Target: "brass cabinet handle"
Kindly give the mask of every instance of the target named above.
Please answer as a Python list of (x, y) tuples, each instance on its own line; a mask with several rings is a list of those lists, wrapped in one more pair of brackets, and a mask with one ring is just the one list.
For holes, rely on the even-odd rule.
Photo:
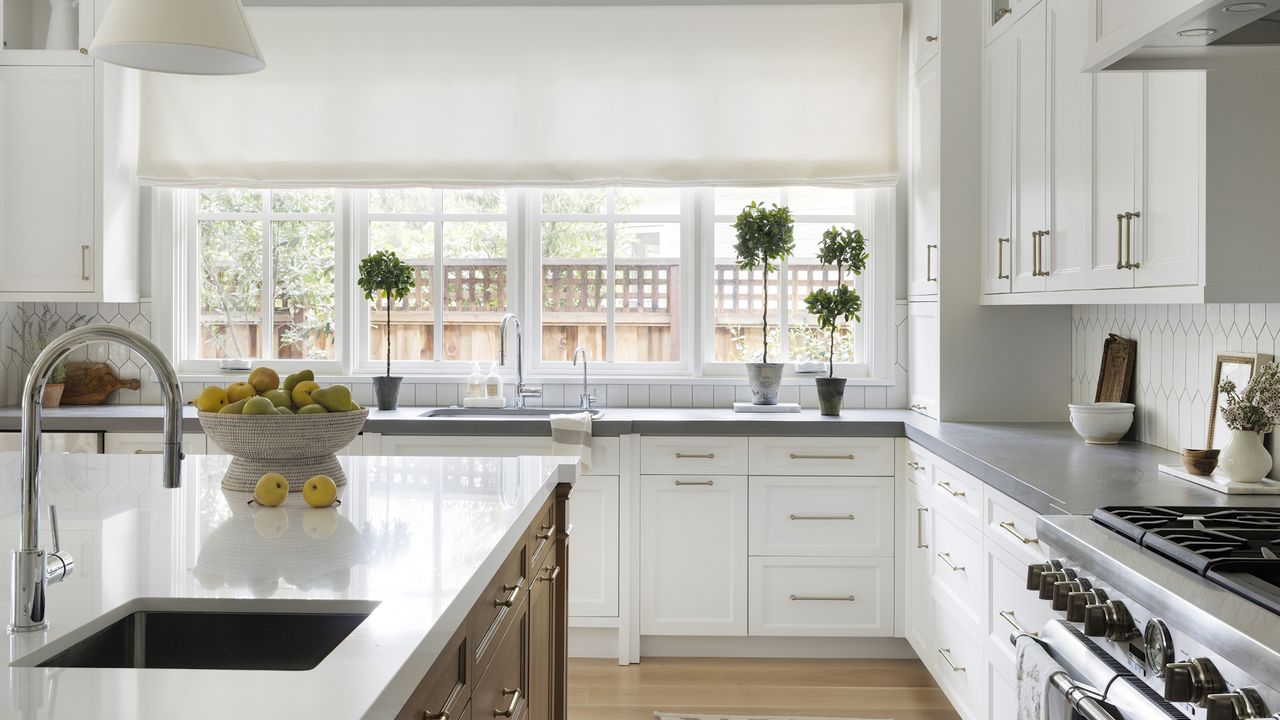
[(546, 575), (538, 578), (539, 581), (548, 582), (552, 582), (557, 579), (561, 572), (561, 567), (558, 565), (551, 569), (543, 568)]
[(929, 511), (929, 508), (925, 507), (917, 507), (917, 549), (928, 549), (928, 545), (925, 541), (923, 536), (925, 523), (922, 514)]
[(135, 449), (134, 454), (137, 455), (158, 455), (162, 454), (162, 451), (155, 450)]
[(909, 469), (917, 471), (922, 471), (926, 469), (925, 465), (914, 460), (908, 460), (906, 464)]
[(934, 272), (933, 265), (933, 255), (938, 249), (938, 244), (930, 244), (926, 246), (926, 282), (937, 282), (938, 278)]
[(855, 515), (851, 514), (841, 515), (813, 515), (791, 514), (788, 517), (793, 521), (851, 521), (856, 519)]
[(950, 553), (941, 553), (937, 553), (937, 557), (943, 561), (953, 572), (966, 572), (966, 567), (962, 565), (957, 565), (950, 559)]
[(822, 601), (845, 602), (856, 602), (855, 596), (851, 595), (845, 596), (799, 595), (793, 594), (789, 596), (791, 601)]
[(696, 481), (674, 480), (674, 486), (714, 486), (714, 480)]
[(1029, 631), (1024, 628), (1016, 621), (1015, 611), (1009, 610), (1004, 611), (999, 611), (998, 615), (1008, 623), (1013, 629), (1016, 634), (1021, 635), (1027, 635), (1033, 637), (1039, 637), (1038, 633)]
[(715, 459), (715, 453), (695, 454), (676, 452), (674, 457), (677, 459)]
[(1123, 250), (1123, 244), (1124, 222), (1126, 218), (1126, 213), (1120, 213), (1116, 215), (1117, 225), (1117, 258), (1116, 269), (1121, 270), (1126, 269), (1126, 265)]
[(1028, 537), (1020, 533), (1016, 528), (1016, 524), (1009, 521), (999, 522), (999, 527), (1005, 530), (1005, 531), (1024, 544), (1039, 544), (1038, 538)]
[(520, 700), (521, 694), (519, 689), (509, 689), (503, 688), (503, 695), (512, 695), (512, 699), (510, 704), (505, 711), (496, 709), (492, 712), (494, 717), (513, 717)]
[(513, 607), (520, 593), (521, 586), (518, 582), (516, 585), (503, 585), (503, 591), (511, 593), (504, 599), (494, 600), (495, 607), (504, 607), (508, 608)]
[(555, 534), (556, 526), (554, 523), (543, 527), (541, 532), (536, 535), (536, 538), (540, 540), (546, 540), (551, 538)]
[(1011, 238), (997, 238), (998, 245), (997, 249), (998, 261), (998, 268), (997, 279), (1011, 279), (1011, 276), (1005, 272), (1003, 258), (1004, 260), (1004, 243), (1011, 243)]
[(82, 275), (82, 280), (91, 280), (88, 267), (87, 255), (91, 249), (89, 245), (81, 245)]
[(855, 455), (851, 453), (842, 455), (804, 454), (793, 453), (789, 453), (789, 458), (793, 460), (799, 460), (803, 459), (814, 460), (855, 460)]
[(1037, 278), (1040, 274), (1040, 245), (1039, 240), (1040, 238), (1039, 231), (1033, 231), (1032, 233), (1033, 269), (1032, 276)]
[(920, 412), (927, 412), (927, 406), (923, 404), (916, 403), (912, 403), (909, 407), (911, 409)]
[(423, 720), (450, 720), (450, 715), (446, 710), (438, 713), (432, 713), (429, 711), (423, 711)]
[(996, 12), (996, 19), (998, 20), (1004, 17), (1013, 13), (1012, 9), (1005, 7), (1007, 8), (999, 8)]
[(926, 42), (932, 43), (937, 41), (940, 38), (936, 35), (926, 35), (925, 38)]
[(1141, 217), (1141, 212), (1125, 212), (1126, 239), (1125, 242), (1126, 248), (1125, 257), (1126, 255), (1125, 267), (1128, 269), (1138, 269), (1141, 265), (1132, 261), (1132, 240), (1133, 220)]
[(966, 667), (958, 665), (955, 663), (951, 655), (949, 648), (939, 648), (938, 652), (944, 659), (950, 667), (953, 672), (965, 672), (967, 671)]
[(947, 492), (953, 497), (966, 497), (966, 492), (962, 490), (954, 490), (948, 481), (939, 481), (937, 485)]
[(79, 48), (79, 50), (80, 54), (84, 55), (88, 55), (89, 53), (88, 49), (81, 47), (83, 48)]
[(1051, 233), (1047, 230), (1033, 232), (1035, 257), (1035, 269), (1032, 276), (1042, 277), (1046, 277), (1051, 274), (1045, 267), (1043, 241)]

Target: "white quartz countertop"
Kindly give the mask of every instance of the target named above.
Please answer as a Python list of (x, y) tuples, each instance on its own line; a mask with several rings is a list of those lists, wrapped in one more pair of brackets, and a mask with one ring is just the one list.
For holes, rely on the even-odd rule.
[[(174, 491), (161, 488), (159, 457), (113, 455), (47, 455), (42, 462), (44, 503), (58, 506), (63, 548), (76, 558), (75, 574), (49, 589), (46, 632), (9, 635), (0, 718), (91, 718), (248, 720), (390, 718), (398, 712), (558, 482), (572, 482), (575, 471), (572, 458), (458, 458), (362, 457), (340, 458), (349, 482), (340, 489), (341, 507), (312, 510), (295, 492), (281, 509), (247, 505), (248, 493), (223, 492), (219, 482), (230, 458), (223, 456), (190, 457), (184, 462), (184, 486)], [(67, 641), (65, 636), (115, 608), (149, 598), (191, 599), (210, 609), (241, 608), (246, 601), (266, 603), (254, 611), (295, 608), (319, 600), (377, 603), (372, 613), (321, 663), (310, 671), (147, 670), (13, 667), (12, 662)], [(18, 455), (0, 453), (0, 547), (17, 546)], [(3, 583), (7, 617), (11, 578), (6, 567)]]

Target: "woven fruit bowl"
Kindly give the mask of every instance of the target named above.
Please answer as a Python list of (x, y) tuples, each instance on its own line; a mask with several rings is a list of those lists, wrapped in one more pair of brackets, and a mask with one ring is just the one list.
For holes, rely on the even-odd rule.
[[(368, 416), (368, 409), (350, 412), (290, 415), (247, 415), (199, 412), (198, 416), (205, 433), (221, 451), (235, 458), (222, 485), (231, 490), (251, 490), (258, 479), (264, 472), (279, 472), (289, 480), (291, 490), (297, 490), (313, 474), (332, 474), (338, 467), (336, 454), (350, 444), (360, 433)], [(334, 475), (335, 481), (342, 485), (346, 478)]]

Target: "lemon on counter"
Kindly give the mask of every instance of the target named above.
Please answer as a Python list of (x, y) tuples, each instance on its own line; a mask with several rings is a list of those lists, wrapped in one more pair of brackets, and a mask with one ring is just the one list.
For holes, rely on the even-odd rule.
[(254, 499), (261, 505), (268, 507), (275, 507), (284, 503), (289, 492), (289, 486), (287, 480), (281, 475), (277, 473), (268, 473), (263, 475), (255, 486)]
[(316, 475), (307, 480), (303, 488), (303, 496), (308, 505), (314, 508), (323, 508), (331, 506), (335, 501), (337, 494), (337, 487), (335, 481), (327, 475)]
[(215, 413), (219, 411), (229, 403), (225, 389), (218, 386), (209, 386), (204, 389), (194, 398), (193, 403), (199, 411)]

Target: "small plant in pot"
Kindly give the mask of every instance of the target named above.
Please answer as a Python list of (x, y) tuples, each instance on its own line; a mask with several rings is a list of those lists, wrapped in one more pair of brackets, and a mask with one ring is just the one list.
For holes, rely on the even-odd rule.
[(836, 337), (843, 323), (861, 322), (862, 299), (856, 290), (845, 283), (846, 273), (856, 277), (865, 270), (869, 255), (866, 249), (866, 240), (860, 230), (833, 227), (824, 232), (817, 259), (824, 265), (836, 267), (836, 285), (834, 289), (821, 288), (813, 291), (805, 299), (808, 312), (816, 318), (820, 328), (829, 333), (828, 377), (815, 379), (821, 415), (838, 416), (841, 412), (847, 379), (834, 377)]
[(375, 253), (363, 259), (360, 263), (358, 285), (363, 290), (366, 299), (376, 302), (378, 298), (382, 298), (386, 306), (387, 319), (385, 331), (387, 345), (386, 352), (386, 375), (374, 378), (375, 399), (379, 410), (395, 410), (398, 406), (398, 398), (402, 377), (391, 375), (391, 307), (393, 303), (408, 296), (415, 286), (413, 267), (400, 259), (395, 252), (383, 250)]
[[(9, 351), (18, 357), (24, 373), (28, 371), (44, 348), (65, 332), (85, 324), (88, 319), (83, 315), (78, 314), (65, 321), (60, 317), (53, 305), (47, 304), (39, 311), (22, 312), (10, 327), (18, 344), (7, 347)], [(44, 387), (41, 405), (46, 409), (59, 407), (65, 386), (67, 356), (63, 356), (54, 366)]]
[(763, 274), (763, 293), (762, 334), (763, 350), (761, 362), (746, 364), (754, 405), (776, 405), (784, 364), (768, 362), (768, 273), (778, 270), (780, 265), (794, 250), (794, 223), (789, 208), (773, 204), (768, 206), (753, 201), (737, 216), (734, 226), (737, 241), (734, 247), (739, 268), (746, 271), (761, 270)]

